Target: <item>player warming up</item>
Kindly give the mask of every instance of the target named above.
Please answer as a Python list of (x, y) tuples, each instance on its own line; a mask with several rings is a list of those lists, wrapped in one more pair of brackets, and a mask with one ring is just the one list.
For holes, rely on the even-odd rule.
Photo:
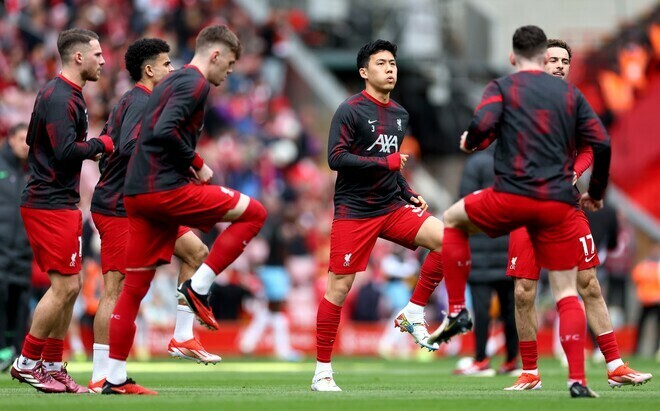
[[(125, 55), (126, 69), (136, 84), (134, 88), (125, 93), (113, 109), (102, 134), (111, 136), (117, 148), (107, 159), (103, 159), (101, 164), (102, 174), (93, 196), (91, 205), (92, 217), (101, 237), (101, 258), (104, 286), (94, 324), (94, 352), (92, 378), (88, 385), (91, 392), (100, 393), (107, 376), (109, 348), (109, 321), (122, 286), (126, 272), (125, 263), (126, 244), (128, 240), (128, 220), (124, 204), (123, 191), (127, 165), (136, 143), (147, 101), (153, 89), (172, 69), (169, 55), (170, 47), (164, 40), (150, 38), (139, 40), (129, 46)], [(186, 304), (178, 304), (174, 336), (167, 347), (170, 354), (206, 363), (215, 363), (221, 360), (219, 356), (208, 353), (194, 337), (193, 332), (194, 314)], [(182, 260), (179, 283), (189, 279), (208, 254), (208, 250), (198, 237), (186, 227), (180, 227), (173, 253)]]
[(62, 63), (61, 73), (42, 88), (37, 95), (28, 131), (27, 142), (30, 147), (28, 156), (29, 180), (22, 195), (21, 214), (35, 259), (41, 270), (48, 273), (51, 285), (35, 309), (30, 330), (25, 339), (20, 357), (14, 363), (11, 370), (12, 377), (33, 386), (40, 391), (51, 393), (87, 393), (87, 388), (79, 385), (70, 377), (63, 362), (64, 341), (72, 315), (73, 306), (80, 290), (82, 215), (76, 204), (80, 201), (79, 187), (82, 162), (87, 159), (96, 159), (103, 153), (111, 153), (114, 149), (112, 139), (106, 136), (86, 141), (88, 127), (87, 110), (82, 91), (87, 82), (99, 80), (104, 61), (98, 35), (92, 31), (81, 29), (70, 29), (60, 33), (57, 44)]
[[(608, 382), (611, 387), (643, 384), (652, 378), (652, 374), (635, 371), (622, 361), (617, 342), (597, 277), (596, 267), (600, 264), (597, 252), (586, 215), (581, 209), (577, 209), (577, 218), (578, 240), (574, 245), (583, 252), (578, 263), (577, 290), (584, 303), (588, 324), (596, 336), (597, 343), (605, 358), (607, 369)], [(537, 314), (535, 308), (535, 301), (540, 270), (535, 257), (533, 248), (526, 228), (519, 228), (510, 234), (507, 275), (515, 278), (516, 324), (520, 340), (519, 344), (523, 365), (523, 372), (511, 387), (504, 390), (533, 390), (541, 388), (541, 379), (538, 368), (537, 323)], [(569, 74), (572, 55), (571, 49), (566, 42), (551, 38), (548, 42), (548, 51), (545, 67), (546, 72), (558, 78), (565, 79)], [(593, 162), (593, 153), (590, 146), (581, 144), (574, 162), (574, 184)], [(567, 339), (562, 339), (562, 343), (566, 343)]]
[(194, 150), (203, 126), (204, 107), (211, 85), (219, 86), (231, 72), (241, 52), (240, 40), (225, 26), (208, 26), (197, 35), (195, 53), (190, 64), (166, 77), (153, 90), (147, 104), (135, 150), (128, 164), (124, 193), (124, 201), (129, 221), (129, 234), (126, 259), (126, 278), (110, 321), (109, 369), (102, 394), (156, 394), (127, 378), (126, 362), (135, 334), (135, 321), (141, 301), (147, 292), (154, 276), (157, 265), (169, 262), (175, 246), (179, 226), (183, 225), (207, 231), (220, 221), (232, 223), (215, 241), (207, 258), (190, 280), (185, 281), (179, 288), (179, 293), (201, 321), (211, 329), (219, 328), (208, 303), (208, 293), (214, 278), (241, 254), (248, 243), (258, 233), (266, 218), (266, 210), (259, 202), (231, 189), (209, 184), (213, 173)]
[(572, 397), (593, 397), (597, 396), (587, 387), (584, 369), (584, 351), (586, 328), (585, 314), (577, 298), (576, 280), (579, 255), (576, 245), (577, 229), (575, 206), (577, 195), (573, 188), (573, 157), (565, 153), (576, 153), (576, 135), (580, 137), (593, 148), (594, 166), (588, 190), (580, 199), (581, 206), (591, 209), (600, 209), (608, 180), (610, 157), (609, 136), (580, 91), (573, 86), (544, 72), (544, 62), (547, 50), (547, 39), (543, 31), (534, 25), (518, 28), (513, 37), (513, 52), (510, 56), (511, 63), (516, 67), (516, 73), (500, 78), (489, 83), (468, 130), (461, 137), (460, 148), (467, 153), (482, 148), (496, 138), (495, 165), (495, 186), (468, 195), (449, 208), (444, 215), (443, 261), (449, 297), (449, 314), (438, 329), (431, 334), (430, 341), (448, 341), (453, 335), (469, 331), (470, 319), (465, 306), (465, 287), (470, 268), (469, 234), (481, 231), (492, 237), (498, 237), (521, 227), (527, 227), (538, 263), (549, 270), (550, 286), (557, 304), (560, 321), (560, 334), (569, 363), (569, 392)]
[(426, 211), (427, 205), (423, 198), (411, 189), (401, 173), (409, 156), (398, 151), (407, 128), (409, 116), (406, 110), (389, 97), (397, 82), (396, 45), (385, 40), (376, 40), (363, 46), (357, 54), (357, 68), (365, 83), (365, 90), (349, 98), (340, 105), (333, 118), (329, 135), (328, 160), (330, 168), (337, 171), (334, 200), (334, 218), (331, 230), (330, 259), (327, 289), (317, 311), (317, 364), (311, 387), (312, 391), (341, 391), (334, 381), (331, 363), (331, 355), (339, 324), (343, 304), (357, 273), (366, 269), (369, 258), (378, 236), (411, 249), (421, 246), (431, 250), (423, 265), (421, 282), (426, 283), (413, 298), (417, 306), (397, 318), (396, 325), (411, 333), (419, 344), (432, 350), (437, 349), (437, 344), (427, 344), (428, 333), (424, 320), (424, 305), (442, 277), (442, 269), (440, 256), (443, 224)]

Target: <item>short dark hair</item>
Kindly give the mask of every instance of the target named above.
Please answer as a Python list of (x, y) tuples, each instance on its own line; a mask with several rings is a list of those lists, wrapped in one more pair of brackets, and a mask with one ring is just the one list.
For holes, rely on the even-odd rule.
[(18, 132), (19, 130), (28, 129), (28, 124), (24, 122), (19, 122), (19, 123), (12, 125), (8, 130), (8, 136), (12, 136)]
[(562, 48), (566, 50), (568, 54), (569, 61), (571, 60), (572, 56), (572, 50), (570, 46), (564, 41), (559, 39), (548, 39), (547, 42), (547, 48), (557, 47), (558, 48)]
[(82, 44), (87, 45), (93, 40), (99, 40), (99, 35), (90, 30), (78, 28), (75, 28), (67, 30), (61, 32), (58, 37), (57, 44), (58, 52), (63, 62), (68, 61), (72, 52), (74, 51), (74, 47)]
[(541, 28), (531, 25), (523, 26), (516, 30), (513, 36), (513, 50), (516, 55), (520, 55), (528, 59), (531, 59), (547, 50), (547, 37)]
[(375, 54), (381, 51), (390, 51), (396, 59), (397, 45), (391, 42), (381, 39), (377, 39), (366, 44), (360, 49), (357, 55), (357, 67), (358, 69), (367, 67), (371, 55)]
[(203, 29), (198, 35), (196, 39), (196, 49), (201, 49), (209, 46), (215, 43), (224, 43), (235, 54), (236, 59), (240, 59), (242, 48), (240, 41), (234, 33), (225, 25), (215, 25), (213, 26), (209, 26)]
[(169, 53), (170, 47), (166, 42), (160, 39), (152, 38), (144, 38), (136, 41), (129, 46), (125, 54), (125, 63), (127, 71), (129, 72), (132, 79), (136, 82), (140, 80), (145, 66), (153, 61), (160, 53)]

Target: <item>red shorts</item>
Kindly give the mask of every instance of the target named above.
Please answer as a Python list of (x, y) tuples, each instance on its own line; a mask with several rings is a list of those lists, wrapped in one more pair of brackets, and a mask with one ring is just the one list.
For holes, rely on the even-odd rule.
[(81, 243), (82, 231), (82, 214), (80, 210), (70, 210), (66, 209), (50, 210), (21, 207), (20, 211), (35, 260), (40, 269), (45, 272), (55, 271), (61, 274), (68, 275), (78, 274), (81, 270), (81, 257), (82, 247)]
[(332, 224), (330, 240), (330, 252), (329, 271), (335, 274), (352, 274), (365, 270), (371, 253), (378, 237), (380, 237), (411, 249), (415, 249), (414, 240), (424, 221), (431, 216), (429, 213), (411, 205), (406, 205), (388, 214), (372, 218), (358, 219), (335, 219)]
[(578, 255), (575, 245), (575, 239), (577, 235), (575, 207), (569, 204), (557, 201), (541, 200), (514, 194), (494, 191), (491, 187), (468, 195), (464, 199), (465, 209), (470, 221), (491, 237), (496, 237), (507, 234), (523, 226), (527, 228), (538, 263), (543, 267), (553, 270), (568, 270), (578, 265)]
[(239, 201), (240, 193), (217, 185), (196, 185), (191, 183), (176, 189), (125, 197), (125, 205), (128, 213), (129, 227), (129, 233), (126, 258), (126, 268), (140, 268), (169, 263), (173, 252), (180, 225), (198, 228), (205, 232), (209, 231), (216, 223), (220, 222), (227, 212), (233, 209)]
[[(522, 278), (539, 281), (541, 266), (537, 263), (532, 245), (531, 240), (525, 228), (521, 228), (514, 231), (510, 234), (509, 245), (508, 265), (506, 275), (515, 278)], [(597, 250), (591, 234), (589, 223), (585, 213), (581, 210), (576, 210), (576, 221), (578, 232), (578, 241), (577, 247), (581, 251), (578, 266), (579, 271), (597, 267), (600, 263)]]
[[(109, 271), (117, 271), (125, 275), (126, 273), (126, 247), (128, 242), (129, 230), (129, 221), (127, 217), (113, 216), (92, 212), (92, 218), (101, 238), (101, 257), (102, 273), (105, 274)], [(177, 239), (188, 232), (190, 232), (190, 228), (183, 226), (179, 226), (177, 235)]]

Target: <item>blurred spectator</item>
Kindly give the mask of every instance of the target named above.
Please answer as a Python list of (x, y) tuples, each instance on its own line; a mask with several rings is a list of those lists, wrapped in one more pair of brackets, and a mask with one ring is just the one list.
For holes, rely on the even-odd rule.
[(414, 252), (401, 246), (387, 242), (383, 242), (392, 250), (381, 260), (380, 269), (384, 277), (385, 283), (383, 289), (388, 311), (391, 318), (387, 321), (384, 331), (379, 342), (379, 354), (386, 359), (395, 356), (405, 359), (409, 356), (411, 349), (415, 347), (408, 336), (392, 325), (401, 307), (405, 307), (412, 295), (413, 285), (420, 268), (420, 263), (417, 259)]
[(26, 333), (30, 313), (29, 304), (32, 253), (22, 221), (19, 208), (21, 194), (26, 184), (26, 161), (29, 148), (26, 142), (27, 124), (19, 123), (10, 128), (6, 140), (0, 148), (0, 371), (8, 368), (17, 354), (21, 352), (23, 338)]
[[(638, 355), (642, 354), (641, 350), (642, 344), (645, 339), (652, 342), (652, 351), (660, 353), (660, 312), (660, 243), (656, 243), (653, 247), (649, 256), (634, 267), (633, 272), (633, 280), (636, 286), (637, 294), (638, 299), (642, 307), (641, 313), (637, 325), (637, 337), (636, 352)], [(647, 325), (651, 336), (645, 335)], [(651, 324), (647, 324), (646, 321), (651, 321)]]
[(607, 273), (608, 278), (607, 285), (607, 305), (609, 309), (613, 324), (615, 328), (626, 323), (625, 313), (628, 305), (627, 298), (628, 285), (633, 266), (636, 247), (635, 234), (634, 229), (630, 224), (626, 222), (622, 214), (618, 212), (619, 227), (616, 244), (616, 247), (609, 252), (604, 263), (604, 267)]

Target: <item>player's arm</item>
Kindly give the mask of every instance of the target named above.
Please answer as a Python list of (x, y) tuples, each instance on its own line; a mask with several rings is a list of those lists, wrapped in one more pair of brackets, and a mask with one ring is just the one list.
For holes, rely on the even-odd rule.
[(593, 150), (591, 146), (583, 141), (581, 138), (578, 138), (578, 142), (577, 153), (576, 158), (574, 164), (574, 177), (573, 184), (575, 184), (585, 171), (590, 167), (593, 162)]
[(139, 133), (141, 128), (142, 119), (145, 111), (147, 100), (136, 99), (127, 107), (122, 121), (119, 142), (119, 155), (123, 157), (130, 157), (134, 151)]
[(351, 151), (355, 136), (355, 123), (351, 107), (347, 104), (343, 103), (338, 108), (332, 120), (329, 136), (328, 153), (328, 161), (329, 167), (333, 170), (337, 170), (349, 168), (360, 169), (371, 169), (376, 168), (383, 169), (387, 169), (391, 171), (398, 171), (403, 168), (407, 159), (407, 155), (397, 152), (385, 157), (372, 157), (355, 155)]
[(491, 81), (484, 92), (481, 102), (476, 108), (475, 113), (465, 136), (464, 141), (461, 145), (461, 149), (466, 152), (470, 152), (484, 149), (497, 138), (500, 118), (502, 113), (502, 106), (503, 97), (499, 86), (496, 82)]
[(590, 145), (593, 151), (593, 169), (587, 194), (590, 199), (596, 201), (602, 200), (608, 183), (611, 154), (610, 142), (610, 138), (603, 125), (579, 90), (574, 89), (576, 94), (577, 127), (576, 134), (580, 136), (586, 143)]
[(397, 184), (400, 189), (400, 196), (407, 202), (420, 208), (425, 211), (428, 207), (428, 205), (421, 195), (412, 190), (407, 181), (400, 171), (397, 174)]
[(182, 121), (189, 119), (200, 102), (209, 93), (209, 86), (200, 80), (186, 79), (186, 81), (181, 81), (176, 84), (173, 93), (167, 101), (154, 127), (153, 132), (155, 138), (161, 141), (173, 150), (181, 159), (182, 166), (192, 166), (194, 170), (198, 171), (202, 169), (204, 165), (202, 158), (196, 153), (195, 148), (191, 146), (183, 139), (179, 130)]
[(60, 162), (81, 160), (94, 158), (99, 154), (104, 153), (110, 153), (115, 149), (111, 138), (107, 135), (81, 142), (76, 141), (77, 137), (77, 131), (75, 125), (77, 122), (79, 113), (74, 104), (68, 100), (63, 101), (51, 101), (47, 106), (46, 121), (48, 134), (53, 150), (55, 158)]

